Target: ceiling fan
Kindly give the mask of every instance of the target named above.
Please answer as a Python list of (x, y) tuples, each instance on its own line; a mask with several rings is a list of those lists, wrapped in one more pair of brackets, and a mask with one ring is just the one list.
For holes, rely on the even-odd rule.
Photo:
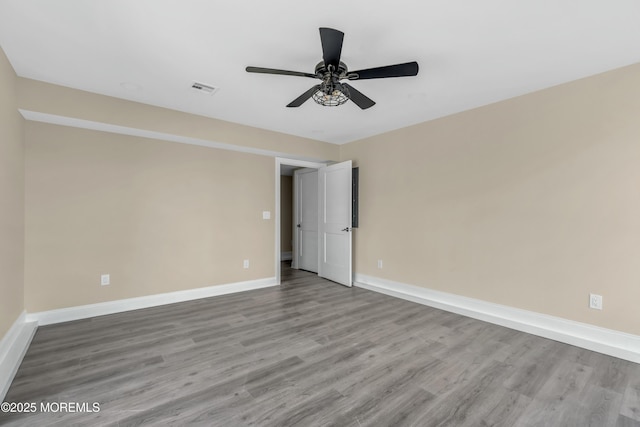
[(324, 60), (315, 66), (315, 73), (309, 73), (250, 66), (246, 67), (246, 72), (307, 77), (321, 80), (321, 83), (314, 86), (287, 105), (287, 107), (298, 107), (312, 97), (316, 103), (325, 106), (334, 106), (341, 105), (350, 100), (363, 110), (374, 106), (375, 102), (348, 84), (340, 81), (347, 79), (351, 81), (358, 80), (395, 77), (414, 76), (418, 74), (418, 66), (417, 61), (366, 69), (355, 71), (349, 71), (346, 65), (340, 61), (344, 32), (329, 28), (319, 28)]

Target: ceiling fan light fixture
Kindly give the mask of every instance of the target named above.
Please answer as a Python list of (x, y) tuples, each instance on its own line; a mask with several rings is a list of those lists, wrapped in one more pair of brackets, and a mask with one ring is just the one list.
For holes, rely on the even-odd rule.
[(326, 93), (320, 89), (315, 92), (312, 96), (313, 100), (319, 105), (333, 107), (342, 105), (347, 102), (350, 98), (347, 88), (343, 87), (340, 89), (336, 88), (328, 93)]

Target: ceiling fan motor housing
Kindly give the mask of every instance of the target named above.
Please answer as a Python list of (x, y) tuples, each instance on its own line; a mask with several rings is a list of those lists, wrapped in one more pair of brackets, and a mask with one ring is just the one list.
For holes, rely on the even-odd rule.
[(316, 65), (315, 70), (315, 74), (319, 76), (322, 79), (326, 78), (328, 75), (332, 75), (338, 80), (346, 78), (348, 70), (346, 64), (341, 61), (339, 63), (338, 69), (332, 72), (329, 68), (332, 66), (327, 67), (323, 61), (321, 61)]

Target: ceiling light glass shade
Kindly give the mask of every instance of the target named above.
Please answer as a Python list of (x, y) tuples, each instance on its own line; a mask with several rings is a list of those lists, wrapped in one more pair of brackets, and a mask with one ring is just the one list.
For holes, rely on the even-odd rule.
[(319, 90), (312, 95), (313, 100), (317, 103), (324, 106), (337, 106), (341, 105), (345, 103), (349, 100), (349, 94), (346, 88), (342, 87), (339, 89), (335, 88), (332, 92), (326, 93), (321, 90)]

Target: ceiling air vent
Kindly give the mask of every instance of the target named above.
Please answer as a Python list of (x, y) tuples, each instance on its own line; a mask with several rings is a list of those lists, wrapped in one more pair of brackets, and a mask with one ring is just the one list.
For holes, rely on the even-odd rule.
[(197, 91), (200, 93), (211, 95), (219, 89), (217, 88), (212, 86), (197, 82), (193, 82), (192, 86), (191, 87), (192, 89)]

